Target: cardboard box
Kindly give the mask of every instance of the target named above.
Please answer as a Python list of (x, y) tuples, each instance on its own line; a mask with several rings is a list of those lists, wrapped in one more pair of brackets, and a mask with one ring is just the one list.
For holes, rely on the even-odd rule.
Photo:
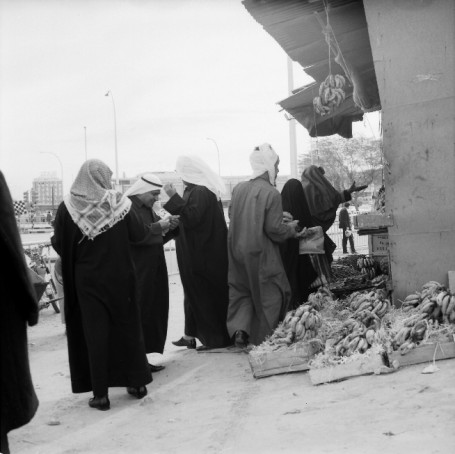
[(261, 378), (274, 375), (301, 371), (305, 371), (309, 369), (308, 363), (321, 348), (309, 343), (298, 346), (292, 346), (278, 351), (258, 353), (254, 351), (250, 352), (248, 356), (250, 365), (255, 378)]
[(426, 344), (420, 345), (403, 355), (398, 352), (394, 352), (388, 356), (390, 363), (397, 360), (400, 366), (406, 366), (424, 363), (430, 363), (434, 360), (442, 360), (455, 358), (455, 342), (451, 341), (432, 344)]
[(372, 374), (378, 369), (385, 365), (384, 357), (380, 354), (372, 354), (370, 355), (366, 355), (350, 362), (318, 369), (311, 369), (309, 373), (310, 378), (313, 385), (322, 384), (346, 379), (357, 376)]
[(391, 215), (379, 214), (371, 213), (366, 213), (364, 214), (360, 214), (353, 216), (353, 220), (354, 228), (359, 229), (369, 229), (382, 228), (386, 227), (393, 226), (393, 220)]
[(369, 251), (371, 255), (378, 256), (389, 256), (389, 238), (387, 233), (385, 234), (373, 234), (369, 235)]

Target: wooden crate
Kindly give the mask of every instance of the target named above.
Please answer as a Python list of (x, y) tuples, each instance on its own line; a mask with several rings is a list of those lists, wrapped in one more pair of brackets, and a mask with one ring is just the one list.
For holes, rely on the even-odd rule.
[(371, 354), (360, 358), (354, 361), (346, 363), (318, 369), (310, 369), (309, 374), (312, 384), (315, 385), (342, 380), (357, 376), (372, 374), (379, 368), (385, 365), (385, 362), (381, 354)]
[(274, 352), (267, 352), (259, 353), (254, 351), (249, 353), (248, 357), (254, 378), (261, 378), (275, 375), (308, 370), (309, 368), (308, 363), (321, 348), (311, 344), (304, 344), (301, 346), (291, 346), (286, 349)]
[(360, 214), (353, 216), (353, 224), (356, 229), (374, 229), (386, 227), (393, 226), (393, 221), (390, 215), (369, 213)]
[(433, 361), (433, 357), (436, 360), (441, 360), (455, 358), (455, 342), (449, 341), (450, 342), (445, 342), (433, 344), (427, 344), (421, 345), (409, 351), (405, 355), (401, 355), (398, 351), (388, 355), (390, 363), (394, 361), (398, 361), (400, 367), (424, 363), (429, 363)]

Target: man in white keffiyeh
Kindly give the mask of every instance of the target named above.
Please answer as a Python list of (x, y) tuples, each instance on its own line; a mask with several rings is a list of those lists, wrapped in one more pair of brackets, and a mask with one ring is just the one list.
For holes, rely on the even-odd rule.
[(203, 160), (196, 156), (186, 155), (178, 157), (176, 165), (176, 171), (184, 182), (195, 185), (204, 186), (216, 195), (219, 200), (225, 191), (225, 185), (221, 177), (212, 170)]
[(279, 158), (277, 154), (273, 149), (270, 144), (264, 143), (254, 149), (250, 156), (250, 163), (253, 170), (252, 179), (256, 178), (266, 172), (268, 173), (268, 178), (271, 184), (275, 187), (276, 177), (278, 173)]
[(283, 223), (283, 212), (280, 194), (274, 186), (278, 171), (279, 157), (268, 143), (255, 148), (249, 158), (254, 173), (249, 181), (241, 182), (234, 188), (231, 200), (228, 242), (229, 270), (228, 276), (229, 290), (229, 303), (227, 325), (229, 333), (237, 347), (246, 347), (249, 342), (257, 345), (263, 342), (265, 338), (271, 334), (278, 324), (280, 314), (287, 306), (290, 299), (290, 288), (280, 255), (279, 244), (290, 238), (297, 237), (296, 227), (297, 221)]
[(82, 166), (70, 190), (70, 194), (65, 197), (64, 202), (73, 220), (88, 239), (92, 240), (98, 235), (111, 227), (124, 218), (129, 211), (131, 206), (131, 201), (120, 193), (112, 189), (111, 180), (112, 172), (106, 164), (99, 160), (92, 159), (85, 162)]
[(223, 181), (206, 163), (196, 156), (180, 156), (177, 161), (176, 170), (186, 186), (182, 197), (178, 194), (172, 184), (166, 183), (163, 188), (169, 198), (163, 209), (174, 215), (180, 215), (180, 232), (176, 240), (176, 250), (178, 263), (184, 294), (185, 325), (184, 336), (173, 344), (178, 346), (185, 346), (189, 348), (196, 348), (196, 337), (202, 344), (199, 349), (219, 348), (229, 346), (229, 339), (226, 327), (226, 316), (228, 301), (227, 270), (227, 228), (220, 196), (225, 190)]

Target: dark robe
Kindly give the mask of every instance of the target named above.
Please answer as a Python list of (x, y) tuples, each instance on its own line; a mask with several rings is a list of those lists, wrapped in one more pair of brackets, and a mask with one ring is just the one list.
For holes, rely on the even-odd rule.
[(163, 207), (171, 214), (180, 215), (180, 232), (176, 240), (176, 248), (177, 258), (184, 294), (185, 326), (185, 334), (199, 339), (203, 345), (213, 348), (224, 347), (230, 344), (226, 326), (228, 299), (227, 271), (228, 267), (227, 250), (227, 228), (221, 203), (212, 191), (203, 186), (187, 185), (182, 198), (175, 193)]
[[(321, 263), (323, 269), (325, 269), (325, 274), (330, 275), (330, 265), (333, 261), (333, 253), (336, 249), (336, 245), (326, 233), (335, 221), (337, 209), (341, 203), (351, 200), (351, 195), (347, 189), (341, 192), (337, 191), (326, 178), (320, 167), (312, 165), (303, 170), (301, 179), (303, 188), (311, 215), (315, 226), (322, 226), (324, 233), (324, 248), (328, 263)], [(317, 261), (321, 262), (320, 256)]]
[(136, 270), (139, 306), (141, 310), (141, 319), (146, 351), (148, 353), (163, 353), (167, 335), (169, 308), (169, 298), (168, 275), (163, 245), (177, 234), (176, 230), (169, 232), (163, 237), (161, 226), (157, 223), (161, 219), (152, 208), (145, 204), (135, 195), (130, 196), (132, 203), (132, 208), (146, 225), (150, 226), (151, 230), (143, 239), (131, 242), (131, 248)]
[(27, 333), (27, 325), (32, 326), (38, 323), (38, 307), (35, 291), (30, 281), (24, 257), (23, 249), (15, 218), (13, 204), (9, 189), (2, 173), (0, 171), (0, 253), (4, 266), (0, 276), (0, 295), (1, 375), (1, 399), (0, 403), (1, 411), (1, 444), (0, 451), (4, 454), (9, 453), (7, 433), (28, 423), (34, 416), (38, 407), (38, 401), (32, 381), (29, 364)]
[(280, 194), (275, 187), (271, 185), (268, 179), (262, 176), (252, 180), (240, 183), (234, 188), (231, 201), (228, 244), (229, 262), (229, 294), (228, 329), (230, 335), (234, 335), (235, 331), (242, 330), (248, 334), (251, 344), (260, 344), (277, 326), (284, 307), (288, 307), (291, 292), (280, 254), (279, 244), (295, 234), (295, 229), (283, 223), (283, 212)]
[[(309, 255), (299, 255), (299, 239), (290, 238), (280, 245), (280, 250), (284, 266), (291, 288), (292, 295), (288, 310), (294, 309), (307, 300), (310, 293), (310, 286), (318, 275), (314, 269)], [(294, 219), (299, 221), (299, 225), (302, 229), (314, 226), (311, 215), (302, 185), (300, 181), (296, 179), (290, 179), (284, 184), (281, 194), (282, 199), (283, 211), (288, 212), (292, 215)]]
[(79, 393), (91, 391), (100, 396), (106, 394), (109, 387), (139, 387), (151, 382), (151, 375), (147, 360), (141, 326), (139, 306), (137, 302), (135, 270), (131, 254), (130, 240), (136, 240), (146, 235), (148, 229), (132, 210), (120, 221), (93, 240), (83, 238), (81, 231), (73, 221), (64, 203), (59, 206), (55, 220), (52, 245), (61, 258), (65, 299), (65, 314), (72, 389), (74, 393)]

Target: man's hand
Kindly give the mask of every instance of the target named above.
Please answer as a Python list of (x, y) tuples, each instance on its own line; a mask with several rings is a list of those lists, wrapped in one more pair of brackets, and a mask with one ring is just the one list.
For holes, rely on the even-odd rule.
[(160, 224), (160, 225), (163, 232), (169, 230), (170, 226), (170, 222), (171, 221), (162, 219), (157, 222)]
[(298, 228), (299, 228), (298, 223), (300, 221), (296, 220), (294, 220), (287, 222), (286, 225), (291, 227), (293, 231), (294, 235), (293, 236), (295, 239), (299, 233)]
[(355, 180), (348, 190), (348, 191), (351, 195), (354, 192), (358, 192), (367, 188), (369, 186), (367, 185), (362, 185), (357, 187), (355, 184)]
[(174, 230), (179, 224), (179, 220), (180, 216), (178, 215), (171, 215), (169, 219), (170, 229), (170, 230)]
[(172, 183), (165, 183), (163, 187), (163, 189), (170, 199), (177, 191)]
[(288, 223), (293, 220), (293, 216), (288, 212), (283, 212), (283, 223)]
[(298, 231), (296, 238), (304, 238), (308, 236), (308, 230), (305, 226), (299, 233)]

